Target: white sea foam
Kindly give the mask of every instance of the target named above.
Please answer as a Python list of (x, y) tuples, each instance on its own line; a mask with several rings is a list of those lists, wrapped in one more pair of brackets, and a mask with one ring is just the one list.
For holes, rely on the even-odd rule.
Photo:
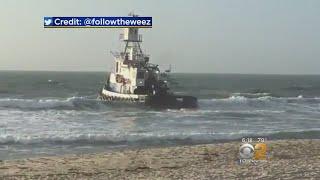
[(232, 96), (228, 98), (228, 100), (235, 101), (242, 101), (240, 102), (244, 101), (248, 100), (246, 99), (249, 99), (243, 96)]
[(182, 131), (171, 131), (161, 132), (157, 131), (151, 132), (137, 132), (110, 134), (93, 133), (71, 134), (68, 135), (64, 134), (55, 134), (38, 136), (36, 135), (24, 135), (20, 134), (10, 135), (0, 135), (0, 145), (9, 144), (22, 144), (26, 145), (39, 144), (64, 144), (68, 145), (73, 144), (122, 144), (128, 142), (144, 141), (165, 140), (183, 140), (187, 139), (191, 140), (202, 139), (211, 139), (220, 136), (224, 136), (237, 135), (236, 137), (240, 137), (239, 135), (249, 133), (254, 133), (249, 130), (243, 130), (230, 132), (226, 131), (224, 132), (212, 130), (206, 130), (198, 131), (200, 130)]
[[(99, 107), (99, 102), (95, 99), (90, 99), (86, 97), (78, 97), (74, 96), (67, 98), (52, 98), (34, 99), (4, 98), (0, 98), (0, 108), (8, 108), (27, 109), (31, 110), (44, 109), (75, 109), (88, 108), (94, 109)], [(309, 101), (316, 101), (320, 100), (320, 97), (305, 97), (302, 95), (295, 97), (274, 97), (270, 96), (250, 97), (232, 95), (231, 97), (225, 98), (201, 99), (199, 99), (199, 103), (209, 103), (213, 101), (217, 102), (242, 103), (250, 102), (255, 101), (274, 101), (285, 102), (289, 100), (293, 100), (298, 102)], [(168, 111), (180, 112), (191, 111), (187, 109), (174, 110), (169, 109)]]
[(243, 93), (239, 92), (238, 93), (234, 93), (231, 95), (238, 96), (247, 96), (251, 97), (262, 96), (268, 96), (271, 94), (266, 92), (254, 93), (249, 93), (241, 92)]
[[(244, 102), (249, 100), (253, 101), (258, 100), (319, 100), (320, 98), (320, 97), (305, 97), (302, 95), (300, 95), (296, 97), (277, 97), (269, 96), (253, 97), (237, 96), (233, 95), (227, 98), (214, 98), (208, 101), (240, 101)], [(202, 101), (204, 102), (209, 100), (207, 99), (201, 99), (198, 101)]]
[(81, 102), (90, 101), (96, 101), (87, 99), (84, 97), (68, 97), (70, 98), (61, 99), (63, 98), (55, 99), (28, 99), (8, 98), (4, 98), (0, 99), (0, 107), (11, 108), (31, 109), (44, 109), (59, 108), (63, 109), (64, 108), (68, 109), (72, 108), (76, 108), (77, 105), (81, 105)]

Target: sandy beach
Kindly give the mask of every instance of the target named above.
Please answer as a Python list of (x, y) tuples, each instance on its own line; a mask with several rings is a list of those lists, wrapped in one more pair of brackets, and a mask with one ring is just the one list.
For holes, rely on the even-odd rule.
[(290, 179), (294, 178), (299, 179), (320, 179), (320, 140), (309, 140), (280, 140), (267, 142), (269, 157), (266, 162), (259, 162), (255, 164), (245, 164), (239, 165), (238, 160), (238, 150), (240, 143), (236, 142), (188, 146), (126, 150), (115, 151), (106, 153), (77, 155), (68, 155), (53, 157), (44, 157), (16, 160), (0, 161), (0, 179)]

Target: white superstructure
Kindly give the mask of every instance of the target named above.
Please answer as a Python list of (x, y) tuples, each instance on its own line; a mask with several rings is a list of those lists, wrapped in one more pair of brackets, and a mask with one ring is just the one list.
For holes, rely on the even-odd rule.
[(159, 80), (160, 74), (158, 66), (149, 63), (149, 56), (143, 53), (142, 48), (141, 50), (142, 37), (139, 33), (139, 28), (133, 27), (128, 28), (124, 28), (124, 32), (120, 36), (124, 45), (123, 51), (119, 52), (112, 52), (113, 57), (114, 55), (115, 60), (113, 72), (112, 71), (107, 79), (106, 84), (102, 93), (106, 91), (110, 91), (115, 93), (124, 94), (146, 95), (151, 94), (159, 87)]

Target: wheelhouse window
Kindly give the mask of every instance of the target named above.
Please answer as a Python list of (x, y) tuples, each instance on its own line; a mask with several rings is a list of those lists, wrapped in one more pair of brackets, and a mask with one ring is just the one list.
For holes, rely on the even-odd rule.
[(116, 73), (118, 73), (118, 70), (119, 62), (116, 62)]

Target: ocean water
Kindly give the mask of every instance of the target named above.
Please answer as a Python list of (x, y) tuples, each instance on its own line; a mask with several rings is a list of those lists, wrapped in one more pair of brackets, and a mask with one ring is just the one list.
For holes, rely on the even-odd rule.
[(184, 144), (208, 143), (212, 142), (237, 139), (249, 136), (259, 136), (271, 139), (292, 138), (320, 138), (320, 75), (304, 75), (249, 75), (227, 74), (171, 74), (168, 79), (172, 90), (178, 94), (186, 94), (193, 95), (199, 98), (199, 109), (167, 109), (159, 110), (133, 104), (105, 103), (96, 99), (98, 90), (102, 87), (106, 73), (96, 72), (27, 72), (1, 71), (0, 76), (0, 159), (24, 158), (29, 157), (106, 151), (118, 148), (161, 146)]

